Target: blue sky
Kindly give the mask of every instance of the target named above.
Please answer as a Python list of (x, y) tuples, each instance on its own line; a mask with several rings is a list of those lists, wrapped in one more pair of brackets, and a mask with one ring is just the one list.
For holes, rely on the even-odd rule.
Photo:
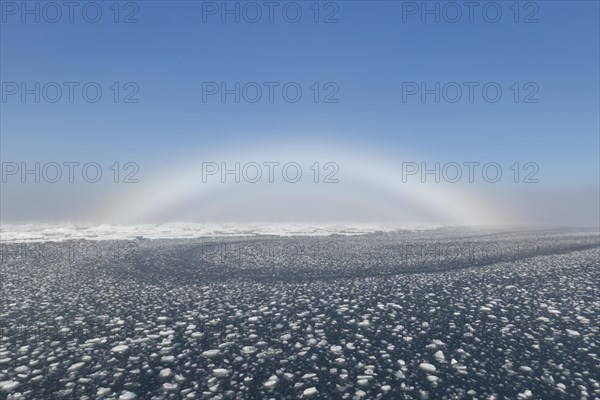
[[(464, 13), (460, 22), (434, 21), (430, 15), (424, 24), (418, 15), (403, 15), (404, 2), (380, 1), (337, 1), (337, 23), (313, 23), (313, 2), (299, 1), (303, 14), (298, 24), (286, 22), (277, 8), (274, 23), (267, 22), (265, 14), (258, 23), (219, 21), (219, 15), (208, 15), (204, 24), (202, 1), (137, 2), (136, 24), (113, 23), (110, 2), (99, 2), (104, 15), (98, 23), (87, 23), (76, 9), (73, 24), (64, 16), (58, 23), (19, 21), (19, 16), (2, 14), (0, 63), (2, 82), (97, 82), (103, 89), (103, 98), (97, 103), (85, 103), (76, 89), (74, 103), (62, 99), (56, 103), (25, 101), (14, 95), (1, 102), (1, 156), (3, 161), (93, 160), (98, 162), (137, 161), (143, 171), (158, 169), (194, 149), (226, 148), (232, 144), (281, 142), (281, 146), (302, 142), (363, 146), (395, 159), (413, 153), (431, 161), (493, 161), (504, 163), (534, 161), (540, 165), (540, 177), (546, 185), (597, 191), (599, 176), (599, 21), (598, 1), (538, 1), (536, 9), (520, 1), (518, 23), (514, 23), (513, 2), (498, 2), (503, 14), (498, 23), (489, 23), (477, 9), (471, 24)], [(269, 82), (297, 82), (303, 89), (303, 98), (297, 103), (284, 102), (277, 90), (273, 104), (263, 99), (257, 103), (220, 101), (217, 95), (202, 103), (202, 83)], [(403, 82), (447, 83), (452, 82), (495, 82), (504, 90), (498, 103), (485, 102), (477, 88), (473, 104), (463, 98), (456, 103), (420, 101), (416, 95), (402, 102)], [(336, 103), (314, 103), (309, 87), (315, 82), (333, 82), (339, 89)], [(133, 82), (139, 87), (136, 104), (113, 103), (110, 84)], [(528, 93), (522, 86), (530, 82), (537, 86), (536, 103), (513, 102), (511, 87), (517, 81), (521, 97)], [(336, 9), (321, 1), (320, 18)], [(533, 11), (538, 23), (522, 23)], [(7, 202), (17, 203), (16, 197), (4, 195)], [(134, 9), (121, 9), (120, 18)], [(5, 217), (11, 213), (7, 206), (2, 209)]]

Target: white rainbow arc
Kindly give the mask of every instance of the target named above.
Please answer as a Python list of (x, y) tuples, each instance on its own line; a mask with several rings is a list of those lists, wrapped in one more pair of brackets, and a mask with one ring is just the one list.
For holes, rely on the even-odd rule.
[[(327, 198), (330, 204), (344, 206), (357, 215), (365, 214), (368, 220), (369, 209), (373, 207), (366, 193), (374, 190), (383, 191), (397, 202), (396, 210), (410, 208), (417, 215), (430, 215), (438, 224), (451, 225), (479, 225), (504, 223), (511, 220), (512, 213), (502, 205), (482, 196), (464, 185), (450, 184), (421, 183), (417, 177), (410, 183), (402, 183), (401, 169), (398, 161), (367, 153), (364, 149), (358, 151), (347, 148), (303, 146), (284, 146), (269, 145), (253, 148), (249, 147), (243, 150), (221, 152), (221, 156), (195, 157), (162, 170), (152, 182), (143, 182), (125, 196), (114, 196), (97, 211), (100, 220), (107, 221), (144, 223), (153, 222), (171, 214), (183, 203), (195, 201), (212, 204), (202, 212), (217, 219), (225, 213), (224, 206), (241, 209), (249, 203), (263, 202), (267, 208), (278, 196), (282, 199), (290, 199), (290, 188), (297, 194), (300, 188), (305, 191), (306, 195)], [(247, 184), (223, 183), (216, 177), (212, 177), (205, 184), (201, 181), (202, 161), (221, 162), (234, 163), (278, 161), (282, 164), (293, 161), (306, 168), (316, 162), (336, 162), (339, 166), (339, 183), (332, 189), (332, 184), (293, 186), (283, 183), (275, 183), (256, 192), (257, 185)], [(375, 223), (401, 223), (392, 203), (385, 221), (371, 221)], [(290, 212), (288, 222), (300, 222)], [(176, 217), (178, 221), (193, 222), (199, 221), (186, 221), (184, 215)], [(227, 199), (223, 202), (214, 202), (214, 197)], [(405, 157), (402, 161), (416, 161)], [(353, 218), (349, 217), (347, 222), (352, 222)]]

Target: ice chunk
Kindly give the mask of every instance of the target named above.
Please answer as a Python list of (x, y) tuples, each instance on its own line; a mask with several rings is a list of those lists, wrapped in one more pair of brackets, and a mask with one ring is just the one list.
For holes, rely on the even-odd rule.
[(117, 345), (111, 349), (111, 352), (120, 353), (122, 353), (128, 350), (129, 347), (126, 345)]
[(242, 354), (251, 354), (256, 352), (257, 350), (257, 348), (253, 346), (246, 346), (242, 348), (241, 351)]
[(277, 376), (274, 375), (270, 377), (263, 385), (266, 389), (272, 389), (277, 383), (279, 379), (278, 380)]
[(436, 368), (434, 365), (427, 363), (420, 363), (419, 366), (422, 370), (428, 373), (434, 373), (436, 372)]
[(442, 363), (446, 361), (445, 358), (444, 353), (440, 350), (438, 350), (435, 354), (434, 352), (434, 356), (438, 362)]
[(332, 353), (336, 354), (340, 354), (342, 351), (342, 346), (336, 345), (332, 345), (330, 349)]
[(202, 352), (201, 356), (208, 358), (213, 358), (219, 355), (220, 351), (221, 350), (215, 349), (211, 349), (213, 350), (209, 350)]
[(226, 369), (222, 368), (218, 368), (213, 370), (213, 375), (218, 378), (222, 378), (226, 377), (229, 373), (230, 372)]
[(83, 362), (79, 362), (74, 364), (68, 368), (68, 371), (74, 371), (79, 369), (85, 365), (85, 363)]
[(0, 391), (9, 392), (13, 390), (19, 386), (20, 384), (19, 382), (10, 380), (8, 381), (0, 381)]

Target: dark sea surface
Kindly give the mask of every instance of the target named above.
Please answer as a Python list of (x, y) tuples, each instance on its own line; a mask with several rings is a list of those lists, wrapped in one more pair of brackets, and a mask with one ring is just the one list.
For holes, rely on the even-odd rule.
[(190, 239), (79, 241), (1, 244), (0, 293), (0, 398), (43, 399), (133, 398), (144, 399), (292, 399), (303, 398), (344, 399), (591, 399), (600, 397), (600, 269), (598, 232), (583, 230), (544, 230), (495, 233), (464, 229), (444, 229), (419, 232), (376, 233), (356, 236), (292, 237), (267, 236)]

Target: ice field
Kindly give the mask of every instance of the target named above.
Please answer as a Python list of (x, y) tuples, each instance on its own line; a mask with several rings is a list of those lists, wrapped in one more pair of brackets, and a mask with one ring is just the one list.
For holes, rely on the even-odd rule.
[(53, 242), (18, 240), (2, 243), (1, 292), (0, 397), (11, 399), (111, 399), (306, 399), (592, 399), (600, 396), (600, 281), (599, 236), (595, 231), (561, 230), (497, 232), (463, 229), (429, 229), (355, 234), (291, 235), (286, 236), (257, 234), (168, 239), (113, 239), (94, 242), (76, 239)]

